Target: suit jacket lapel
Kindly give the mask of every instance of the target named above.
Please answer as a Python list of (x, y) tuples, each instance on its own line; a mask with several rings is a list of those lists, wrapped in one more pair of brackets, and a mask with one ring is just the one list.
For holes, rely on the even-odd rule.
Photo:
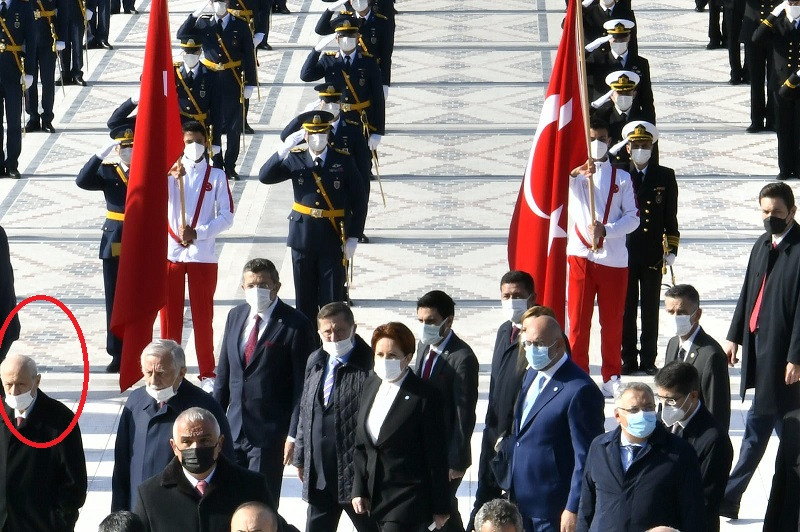
[(622, 486), (624, 482), (624, 473), (622, 469), (621, 458), (621, 452), (620, 429), (616, 429), (615, 434), (611, 441), (606, 444), (606, 458), (609, 462), (609, 469), (620, 486)]
[[(283, 314), (282, 310), (279, 306), (282, 302), (279, 301), (274, 304), (276, 305), (267, 321), (266, 327), (264, 331), (260, 336), (257, 342), (255, 350), (249, 364), (246, 366), (249, 367), (259, 358), (261, 352), (264, 351), (264, 346), (273, 343), (283, 328)], [(242, 354), (242, 362), (243, 360), (243, 352)]]
[[(561, 369), (560, 367), (559, 369), (551, 380), (547, 382), (536, 399), (526, 420), (523, 420), (523, 424), (520, 428), (520, 433), (524, 431), (543, 407), (553, 399), (564, 388), (563, 383), (558, 377), (558, 373)], [(521, 402), (525, 402), (523, 398)]]
[[(237, 361), (239, 361), (243, 364), (242, 337), (249, 313), (249, 306), (244, 306), (238, 314), (234, 316), (233, 322), (231, 325), (231, 330), (236, 332), (236, 336), (228, 340), (234, 342), (233, 346), (229, 346), (229, 353), (235, 353), (237, 357)], [(232, 364), (235, 361), (231, 361)]]
[(381, 427), (376, 444), (378, 446), (385, 442), (392, 434), (404, 424), (405, 420), (413, 414), (415, 410), (417, 401), (417, 395), (409, 393), (408, 386), (408, 378), (417, 378), (412, 375), (407, 375), (402, 384), (387, 414), (386, 419)]

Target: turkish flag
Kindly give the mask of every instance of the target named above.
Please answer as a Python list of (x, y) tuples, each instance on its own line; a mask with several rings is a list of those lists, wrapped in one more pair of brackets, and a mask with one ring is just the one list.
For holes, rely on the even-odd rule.
[(579, 12), (578, 0), (569, 0), (563, 31), (538, 124), (511, 223), (508, 242), (508, 261), (511, 269), (525, 271), (533, 276), (539, 303), (553, 309), (559, 322), (564, 325), (566, 274), (567, 201), (570, 171), (587, 160), (586, 135), (582, 113), (578, 53), (579, 47), (577, 25)]
[(111, 323), (112, 332), (123, 340), (120, 376), (120, 388), (122, 392), (141, 379), (140, 356), (144, 347), (152, 340), (153, 325), (158, 312), (164, 305), (166, 292), (167, 256), (167, 232), (168, 172), (183, 150), (182, 130), (174, 78), (167, 0), (153, 0), (151, 6), (134, 140), (125, 211), (125, 218), (118, 277)]

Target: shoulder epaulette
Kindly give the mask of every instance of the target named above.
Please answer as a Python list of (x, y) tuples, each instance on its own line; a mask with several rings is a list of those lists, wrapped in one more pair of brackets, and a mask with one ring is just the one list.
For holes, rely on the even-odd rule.
[(338, 153), (345, 155), (350, 155), (350, 153), (348, 149), (346, 148), (342, 148), (334, 147), (334, 151), (335, 151)]
[(347, 119), (345, 119), (345, 123), (355, 126), (359, 126), (362, 125), (358, 122)]
[(377, 12), (375, 12), (373, 13), (377, 16), (376, 17), (384, 20), (388, 20), (388, 17), (387, 17), (381, 13)]
[(304, 146), (302, 147), (295, 147), (290, 150), (291, 152), (296, 153), (305, 152), (307, 149), (308, 148)]
[(173, 65), (176, 69), (181, 67), (182, 66), (182, 62), (180, 61), (173, 61)]
[(327, 51), (326, 50), (325, 55), (330, 56), (334, 56), (339, 52), (333, 51)]

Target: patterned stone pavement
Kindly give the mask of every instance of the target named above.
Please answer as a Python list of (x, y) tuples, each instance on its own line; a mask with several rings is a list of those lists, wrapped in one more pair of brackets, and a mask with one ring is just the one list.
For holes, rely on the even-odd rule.
[[(563, 8), (561, 0), (506, 0), (491, 11), (478, 0), (400, 0), (392, 87), (387, 105), (388, 134), (380, 150), (387, 207), (383, 207), (375, 186), (366, 230), (373, 242), (357, 249), (353, 295), (360, 334), (367, 338), (375, 326), (391, 319), (413, 324), (415, 299), (429, 289), (442, 288), (457, 299), (456, 329), (474, 347), (482, 364), (481, 393), (473, 446), (477, 455), (488, 388), (488, 368), (495, 331), (500, 322), (497, 281), (507, 268), (505, 249), (507, 229), (558, 41)], [(56, 94), (56, 135), (28, 134), (20, 164), (25, 180), (0, 180), (0, 222), (9, 233), (18, 297), (44, 293), (59, 297), (75, 312), (88, 341), (92, 371), (89, 396), (81, 421), (90, 478), (90, 493), (77, 527), (82, 532), (93, 531), (109, 509), (114, 435), (122, 402), (114, 377), (101, 372), (105, 364), (102, 277), (97, 248), (104, 209), (101, 195), (76, 189), (73, 179), (84, 162), (107, 140), (105, 122), (112, 109), (136, 91), (146, 35), (149, 0), (142, 1), (139, 16), (116, 15), (112, 19), (112, 51), (90, 50), (86, 87), (69, 87)], [(662, 163), (675, 168), (680, 186), (681, 249), (676, 267), (677, 281), (697, 284), (704, 299), (703, 325), (718, 338), (723, 339), (741, 281), (749, 249), (760, 228), (755, 199), (759, 188), (776, 174), (774, 135), (746, 135), (748, 89), (729, 86), (725, 51), (705, 51), (707, 15), (693, 12), (691, 2), (670, 0), (636, 4), (641, 54), (650, 59), (658, 117)], [(240, 158), (241, 175), (253, 175), (278, 145), (277, 132), (315, 96), (309, 86), (299, 81), (300, 66), (316, 40), (312, 27), (326, 5), (317, 0), (290, 0), (291, 15), (274, 15), (270, 39), (275, 51), (260, 53), (261, 101), (251, 100), (250, 122), (256, 129)], [(228, 308), (242, 300), (238, 275), (245, 258), (265, 255), (280, 265), (285, 300), (292, 302), (291, 266), (284, 239), (292, 192), (287, 184), (264, 186), (251, 178), (232, 184), (236, 208), (235, 225), (219, 239), (220, 273), (216, 297), (215, 336), (218, 346)], [(82, 366), (74, 330), (55, 306), (35, 303), (22, 311), (23, 336), (13, 350), (34, 354), (44, 369), (42, 388), (75, 408), (80, 394)], [(744, 499), (740, 522), (723, 524), (723, 530), (760, 530), (772, 473), (776, 441), (772, 444)], [(286, 468), (280, 513), (300, 528), (305, 524), (305, 509), (293, 468)], [(735, 401), (731, 433), (737, 453), (748, 402)], [(468, 514), (475, 488), (475, 471), (469, 470), (459, 493), (463, 516)], [(174, 0), (169, 4), (173, 33), (197, 2)], [(184, 342), (191, 367), (195, 364), (191, 324), (187, 319)], [(739, 390), (737, 368), (731, 370), (733, 390)], [(607, 402), (608, 428), (613, 426), (613, 409)], [(339, 530), (352, 529), (345, 517)]]

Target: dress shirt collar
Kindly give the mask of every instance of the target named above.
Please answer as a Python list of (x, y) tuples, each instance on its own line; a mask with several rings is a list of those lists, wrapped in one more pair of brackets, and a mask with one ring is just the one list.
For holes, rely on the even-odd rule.
[(639, 443), (632, 442), (627, 438), (624, 430), (620, 430), (620, 443), (621, 447), (631, 446), (647, 447), (647, 441)]
[(186, 178), (197, 176), (197, 175), (204, 176), (205, 170), (208, 165), (207, 158), (204, 156), (201, 160), (197, 162), (192, 160), (187, 159), (186, 155), (182, 155), (181, 159), (181, 163), (184, 167), (186, 171)]
[(21, 417), (22, 418), (27, 419), (27, 418), (34, 407), (38, 396), (38, 390), (37, 393), (34, 397), (32, 402), (24, 412), (20, 412), (18, 409), (14, 409), (15, 418)]
[(353, 65), (355, 61), (356, 57), (356, 54), (358, 47), (357, 45), (353, 50), (353, 51), (348, 54), (346, 54), (342, 51), (340, 49), (340, 52), (343, 62), (347, 56), (350, 58), (350, 64)]
[(321, 153), (314, 155), (309, 149), (307, 152), (309, 156), (311, 163), (314, 163), (315, 158), (320, 158), (321, 160), (321, 166), (324, 166), (327, 154), (328, 149), (326, 146)]
[(182, 467), (182, 470), (184, 475), (190, 483), (195, 490), (200, 480), (205, 480), (209, 485), (215, 473), (216, 469), (216, 463), (208, 475), (203, 479), (198, 479), (191, 475), (186, 469)]
[(188, 69), (187, 69), (185, 63), (183, 66), (184, 73), (188, 75), (191, 72), (195, 78), (196, 78), (199, 72), (199, 67), (200, 63), (198, 61), (198, 65), (197, 63), (194, 68)]
[(615, 60), (622, 58), (622, 62), (624, 66), (625, 65), (627, 64), (627, 59), (629, 54), (627, 50), (622, 54), (616, 54), (612, 49), (611, 53)]
[(356, 18), (368, 20), (372, 15), (372, 9), (370, 8), (365, 15), (362, 16), (361, 14), (356, 11)]
[(446, 337), (437, 345), (431, 345), (429, 352), (437, 354), (444, 352), (446, 346), (453, 335), (452, 328), (448, 333)]
[(690, 351), (696, 337), (701, 328), (701, 327), (698, 323), (693, 333), (685, 340), (681, 342), (680, 347), (684, 349), (687, 355)]
[(637, 171), (642, 173), (643, 175), (643, 180), (646, 176), (647, 170), (649, 166), (649, 163), (642, 168), (640, 169), (637, 167), (635, 163), (634, 164), (634, 169), (635, 167)]
[(222, 23), (223, 29), (226, 28), (229, 22), (231, 17), (230, 13), (226, 13), (222, 18), (218, 17), (215, 13), (214, 18), (215, 23), (216, 23), (221, 21)]
[(684, 429), (687, 427), (691, 420), (697, 413), (700, 409), (703, 402), (699, 401), (695, 408), (693, 412), (685, 419), (680, 421), (678, 421), (678, 426), (679, 425)]
[(410, 366), (404, 372), (401, 378), (394, 382), (391, 382), (382, 380), (379, 389), (378, 393), (379, 395), (383, 394), (384, 395), (395, 389), (399, 389), (406, 378), (410, 372)]

